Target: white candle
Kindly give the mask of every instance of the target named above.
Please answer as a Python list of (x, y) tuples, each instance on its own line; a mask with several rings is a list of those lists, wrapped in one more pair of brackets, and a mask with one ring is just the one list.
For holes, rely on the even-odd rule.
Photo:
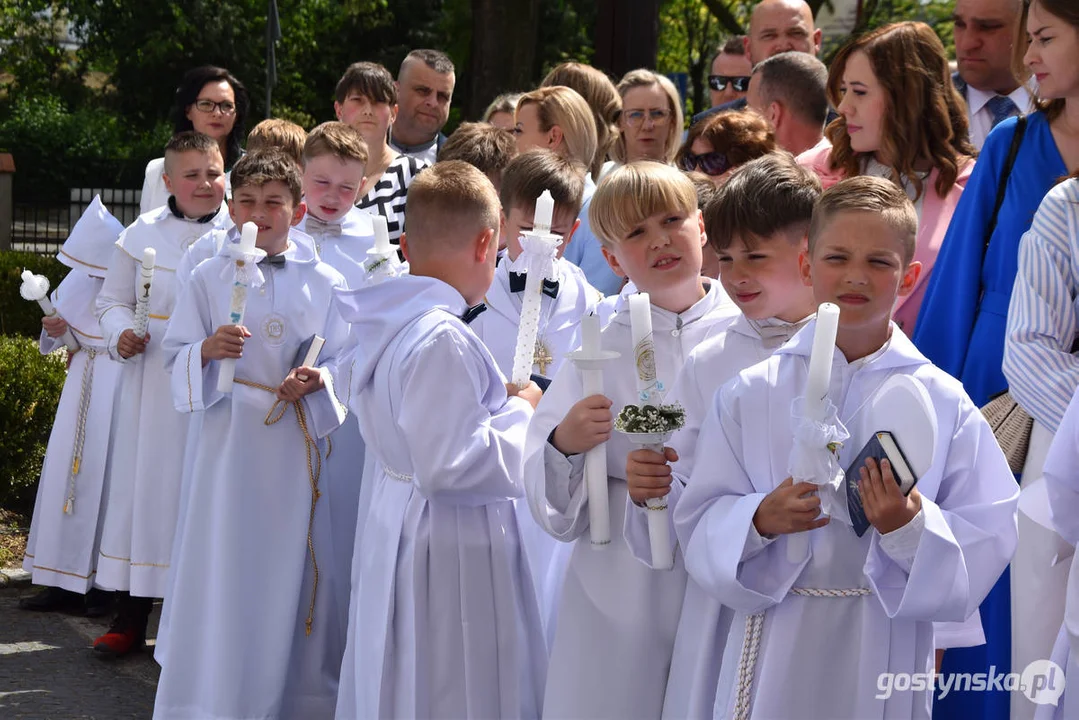
[[(606, 444), (602, 443), (586, 452), (584, 460), (584, 476), (588, 501), (590, 540), (593, 546), (600, 547), (609, 544), (611, 539)], [(602, 371), (597, 361), (601, 359), (602, 348), (600, 336), (599, 317), (593, 313), (582, 318), (582, 325), (581, 371), (584, 397), (603, 394), (603, 380)], [(589, 364), (588, 360), (593, 360), (594, 364)]]
[[(35, 275), (30, 271), (24, 269), (21, 275), (23, 283), (19, 290), (23, 298), (32, 301), (36, 301), (46, 317), (53, 317), (58, 314), (48, 297), (49, 283), (47, 277)], [(79, 349), (79, 344), (69, 330), (65, 330), (61, 338), (64, 344), (73, 352)]]
[(661, 398), (656, 397), (657, 377), (652, 329), (650, 298), (648, 293), (637, 293), (629, 297), (629, 304), (631, 327), (631, 335), (633, 344), (638, 393), (638, 404), (659, 405)]
[[(229, 318), (231, 324), (237, 325), (242, 324), (246, 303), (248, 287), (247, 273), (243, 269), (247, 261), (244, 256), (234, 262), (236, 270), (230, 299)], [(236, 359), (227, 358), (220, 361), (217, 390), (222, 393), (231, 392), (234, 380)], [(255, 251), (258, 228), (254, 223), (245, 223), (241, 229), (240, 250), (243, 255), (248, 257)]]
[[(630, 320), (638, 391), (638, 404), (658, 406), (662, 404), (662, 397), (658, 389), (657, 371), (653, 340), (650, 298), (647, 293), (638, 293), (629, 297)], [(672, 570), (674, 557), (669, 534), (670, 520), (666, 497), (646, 500), (649, 534), (653, 569)], [(645, 445), (645, 447), (661, 454), (664, 446), (660, 445)]]
[(544, 190), (536, 201), (533, 222), (534, 231), (538, 233), (549, 233), (552, 225), (553, 220), (554, 202), (553, 197), (549, 190)]
[(388, 234), (388, 227), (386, 218), (380, 215), (372, 217), (372, 220), (375, 240), (374, 251), (376, 254), (385, 255), (394, 251), (394, 249), (390, 244)]
[(145, 337), (148, 327), (151, 294), (156, 258), (156, 249), (149, 247), (144, 250), (140, 271), (139, 285), (136, 289), (137, 295), (135, 314), (132, 330), (139, 339)]
[(823, 303), (818, 307), (803, 408), (806, 417), (818, 422), (824, 419), (827, 397), (830, 384), (831, 372), (840, 312), (837, 305), (830, 303)]

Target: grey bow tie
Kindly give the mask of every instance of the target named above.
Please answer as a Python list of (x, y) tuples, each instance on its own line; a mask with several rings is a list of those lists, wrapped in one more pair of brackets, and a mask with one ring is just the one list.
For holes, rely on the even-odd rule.
[(258, 261), (258, 264), (263, 265), (280, 266), (284, 266), (286, 262), (286, 258), (283, 252), (275, 255), (267, 255)]
[(309, 234), (314, 235), (327, 235), (342, 236), (342, 226), (340, 222), (333, 223), (329, 223), (309, 214), (306, 223), (306, 228)]
[(764, 342), (764, 345), (769, 348), (777, 348), (789, 341), (808, 321), (808, 317), (807, 319), (797, 323), (763, 324), (748, 318), (748, 321), (751, 326), (760, 336)]

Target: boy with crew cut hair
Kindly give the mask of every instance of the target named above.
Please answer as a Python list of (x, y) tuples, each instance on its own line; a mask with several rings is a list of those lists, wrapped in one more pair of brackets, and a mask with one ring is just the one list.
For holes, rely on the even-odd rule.
[[(1016, 545), (1017, 486), (987, 423), (957, 381), (926, 360), (890, 319), (896, 296), (912, 292), (921, 268), (913, 260), (918, 215), (905, 193), (886, 180), (864, 176), (841, 182), (823, 194), (814, 209), (807, 250), (799, 260), (803, 281), (813, 289), (814, 302), (838, 304), (840, 312), (828, 399), (851, 439), (836, 450), (839, 468), (851, 467), (882, 419), (864, 411), (886, 380), (911, 379), (905, 386), (924, 389), (937, 428), (933, 455), (914, 489), (903, 495), (889, 462), (870, 459), (854, 470), (870, 528), (861, 538), (851, 531), (844, 495), (822, 478), (794, 484), (787, 471), (791, 453), (792, 402), (804, 395), (815, 328), (813, 321), (768, 359), (740, 373), (714, 396), (701, 429), (691, 476), (673, 513), (690, 575), (701, 587), (733, 611), (715, 703), (716, 715), (790, 717), (807, 715), (821, 718), (930, 717), (931, 698), (924, 688), (882, 693), (881, 673), (924, 673), (933, 666), (934, 621), (962, 622), (974, 611), (1009, 562)], [(821, 496), (840, 502), (833, 517), (820, 517)], [(906, 423), (926, 423), (925, 418), (903, 418)]]
[[(181, 478), (188, 420), (173, 410), (162, 342), (176, 300), (176, 271), (184, 251), (203, 234), (226, 223), (224, 164), (217, 141), (203, 134), (191, 131), (174, 134), (165, 147), (164, 178), (170, 194), (167, 205), (143, 214), (119, 237), (95, 306), (110, 356), (123, 364), (113, 417), (114, 423), (95, 585), (119, 592), (117, 614), (109, 631), (94, 642), (95, 653), (104, 658), (124, 655), (142, 646), (154, 598), (165, 594), (174, 531), (179, 510)], [(141, 265), (147, 247), (157, 251), (147, 334), (138, 338), (133, 329)]]
[(271, 149), (280, 150), (300, 164), (303, 162), (303, 149), (307, 134), (305, 130), (297, 124), (287, 120), (278, 118), (269, 118), (258, 123), (248, 134), (246, 149), (248, 154)]
[(504, 171), (518, 153), (516, 141), (512, 133), (484, 122), (462, 123), (450, 136), (438, 151), (437, 160), (462, 160), (476, 167), (490, 179), (496, 190), (500, 193)]
[(388, 282), (337, 293), (341, 313), (351, 324), (351, 361), (343, 362), (339, 373), (350, 378), (349, 405), (358, 418), (375, 470), (364, 482), (373, 484), (371, 506), (360, 543), (375, 550), (357, 554), (347, 647), (341, 675), (336, 717), (538, 718), (547, 657), (527, 556), (520, 543), (513, 501), (523, 493), (521, 477), (526, 428), (541, 392), (534, 382), (521, 389), (507, 383), (486, 347), (469, 327), (494, 276), (500, 218), (498, 198), (488, 178), (467, 163), (449, 160), (426, 169), (410, 186), (408, 226), (401, 242), (411, 273)]
[[(622, 532), (626, 507), (625, 460), (632, 447), (626, 436), (611, 433), (613, 416), (623, 405), (638, 403), (637, 374), (628, 307), (631, 287), (619, 295), (613, 316), (601, 336), (603, 349), (621, 353), (604, 366), (604, 394), (584, 397), (581, 376), (574, 366), (564, 363), (543, 399), (529, 428), (525, 476), (527, 494), (534, 518), (554, 539), (574, 544), (568, 565), (551, 584), (561, 583), (544, 706), (545, 717), (607, 718), (660, 716), (687, 576), (679, 561), (672, 572), (655, 572), (633, 558)], [(614, 170), (601, 182), (591, 201), (590, 218), (610, 267), (650, 296), (656, 367), (666, 383), (673, 381), (693, 347), (729, 323), (734, 311), (718, 283), (701, 277), (701, 250), (706, 239), (693, 183), (675, 168), (652, 162), (635, 162)], [(606, 441), (611, 540), (599, 553), (590, 546), (588, 503), (583, 478), (584, 453)]]
[[(708, 406), (716, 391), (737, 373), (761, 361), (797, 333), (815, 313), (812, 291), (801, 282), (799, 259), (807, 244), (807, 233), (814, 206), (821, 193), (820, 180), (786, 153), (772, 153), (737, 168), (705, 208), (704, 221), (710, 245), (719, 263), (719, 281), (740, 312), (724, 330), (694, 348), (671, 391), (670, 401), (680, 403), (686, 411), (685, 427), (675, 433), (664, 455), (645, 449), (631, 451), (626, 462), (628, 494), (626, 536), (632, 552), (643, 563), (651, 565), (646, 509), (637, 504), (654, 497), (667, 497), (669, 507), (676, 507), (693, 467), (699, 431)], [(711, 718), (730, 613), (689, 578), (681, 614), (663, 710), (664, 718)]]
[[(323, 583), (333, 570), (320, 572), (328, 542), (326, 499), (320, 500), (321, 439), (341, 424), (346, 410), (337, 402), (327, 366), (333, 363), (347, 335), (347, 327), (332, 308), (333, 291), (344, 286), (343, 277), (306, 247), (290, 240), (289, 230), (303, 217), (300, 171), (293, 160), (281, 151), (265, 151), (244, 157), (234, 168), (230, 213), (237, 226), (250, 222), (259, 226), (254, 255), (244, 257), (237, 243), (197, 266), (186, 285), (163, 343), (177, 356), (172, 373), (173, 403), (181, 413), (202, 412), (201, 433), (194, 447), (182, 541), (175, 564), (169, 636), (155, 703), (154, 718), (332, 717), (344, 631)], [(242, 325), (230, 322), (230, 301), (236, 274), (245, 273), (249, 286)], [(230, 393), (217, 390), (218, 377), (224, 361), (235, 362), (235, 380)], [(324, 346), (311, 366), (303, 365), (312, 337), (325, 338)], [(241, 599), (259, 597), (254, 606)]]

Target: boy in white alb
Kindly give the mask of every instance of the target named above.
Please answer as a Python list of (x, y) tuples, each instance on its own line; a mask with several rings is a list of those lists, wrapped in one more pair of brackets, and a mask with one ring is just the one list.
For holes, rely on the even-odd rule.
[[(198, 265), (186, 286), (163, 343), (177, 355), (172, 374), (173, 401), (180, 412), (203, 411), (200, 436), (195, 444), (182, 544), (177, 554), (170, 617), (170, 631), (155, 703), (154, 718), (332, 718), (343, 633), (326, 592), (319, 581), (321, 553), (326, 547), (324, 500), (318, 499), (322, 450), (318, 440), (340, 425), (346, 411), (336, 400), (326, 364), (334, 361), (347, 334), (347, 326), (332, 309), (333, 290), (344, 287), (343, 277), (304, 247), (288, 242), (289, 228), (302, 217), (299, 169), (288, 155), (272, 150), (244, 156), (233, 169), (231, 215), (238, 226), (250, 221), (259, 227), (256, 254), (242, 259), (249, 284), (242, 326), (228, 319), (240, 245)], [(222, 362), (235, 362), (235, 381), (229, 394), (217, 390)], [(327, 341), (314, 364), (304, 365), (307, 341), (316, 335)]]
[[(612, 417), (624, 404), (637, 403), (637, 376), (628, 310), (628, 294), (624, 294), (601, 338), (603, 349), (621, 353), (603, 367), (604, 395), (583, 396), (580, 372), (569, 363), (562, 367), (541, 402), (529, 427), (525, 478), (528, 497), (536, 521), (556, 539), (575, 545), (562, 584), (544, 702), (545, 718), (600, 718), (659, 717), (687, 578), (680, 561), (673, 571), (652, 571), (633, 558), (622, 535), (626, 488), (623, 475), (630, 442), (621, 435), (611, 435)], [(616, 169), (601, 183), (591, 201), (591, 218), (611, 268), (651, 296), (656, 365), (665, 377), (674, 379), (692, 348), (728, 324), (736, 311), (717, 283), (701, 279), (701, 249), (706, 239), (693, 185), (676, 169), (656, 163), (637, 162)], [(588, 506), (583, 476), (584, 453), (606, 440), (611, 542), (597, 550), (590, 544)]]
[[(646, 499), (666, 496), (668, 507), (675, 508), (692, 471), (700, 427), (717, 390), (740, 371), (763, 361), (798, 332), (816, 310), (811, 289), (800, 280), (799, 255), (804, 251), (813, 207), (822, 190), (818, 178), (784, 153), (774, 153), (738, 167), (704, 211), (705, 228), (720, 270), (719, 279), (728, 295), (741, 311), (723, 331), (697, 346), (689, 356), (666, 401), (680, 403), (685, 410), (686, 425), (672, 436), (667, 456), (643, 448), (629, 453), (626, 464), (627, 499), (625, 532), (631, 551), (641, 561), (651, 566)], [(681, 614), (662, 716), (674, 720), (711, 718), (722, 656), (731, 614), (690, 577)]]
[[(815, 302), (835, 303), (841, 310), (828, 399), (835, 406), (839, 424), (866, 434), (876, 430), (862, 414), (886, 379), (907, 375), (930, 399), (937, 429), (932, 461), (907, 496), (902, 494), (888, 461), (867, 460), (856, 478), (870, 528), (858, 538), (838, 505), (838, 519), (820, 515), (823, 494), (839, 501), (831, 486), (790, 480), (792, 403), (804, 395), (815, 320), (766, 361), (742, 372), (715, 395), (700, 431), (692, 474), (673, 512), (688, 571), (699, 585), (735, 612), (722, 661), (714, 714), (721, 717), (882, 718), (930, 718), (931, 696), (923, 689), (881, 687), (883, 673), (925, 673), (933, 671), (934, 621), (961, 622), (972, 614), (1008, 563), (1016, 546), (1017, 487), (988, 425), (957, 382), (927, 361), (889, 319), (896, 297), (914, 288), (921, 266), (912, 261), (918, 216), (906, 195), (887, 180), (864, 176), (844, 181), (823, 194), (814, 210), (807, 253), (800, 260), (803, 280), (812, 285)], [(864, 440), (837, 448), (839, 468), (848, 467), (861, 453)]]
[[(95, 584), (103, 588), (124, 591), (119, 598), (118, 614), (109, 632), (96, 640), (93, 648), (102, 656), (122, 655), (142, 645), (153, 598), (164, 595), (177, 514), (188, 419), (173, 409), (161, 342), (176, 300), (175, 272), (184, 251), (204, 233), (225, 221), (223, 162), (216, 141), (200, 133), (186, 132), (175, 135), (166, 146), (164, 178), (171, 194), (167, 206), (145, 214), (125, 230), (116, 245), (97, 304), (98, 317), (111, 357), (124, 363), (114, 421), (107, 497)], [(147, 335), (139, 339), (132, 330), (141, 262), (146, 248), (157, 250)]]
[(78, 346), (68, 350), (70, 363), (42, 469), (23, 566), (31, 574), (34, 584), (46, 586), (39, 594), (20, 600), (21, 609), (41, 611), (80, 609), (93, 616), (108, 613), (111, 595), (93, 587), (96, 566), (113, 409), (121, 365), (109, 357), (94, 309), (110, 257), (123, 227), (105, 208), (96, 196), (59, 251), (58, 260), (72, 269), (51, 295), (58, 315), (44, 318), (40, 346), (43, 355), (60, 348), (65, 331), (70, 331)]
[(357, 546), (348, 645), (341, 674), (336, 718), (440, 718), (444, 719), (537, 718), (540, 712), (546, 660), (541, 624), (527, 560), (519, 539), (513, 500), (522, 495), (521, 476), (526, 426), (541, 392), (534, 382), (521, 389), (508, 384), (486, 348), (469, 328), (494, 275), (500, 219), (497, 194), (480, 171), (460, 161), (448, 161), (426, 170), (410, 185), (408, 227), (401, 244), (412, 274), (337, 295), (344, 319), (351, 322), (351, 361), (342, 365), (338, 376), (352, 377), (351, 402), (374, 460), (371, 508)]

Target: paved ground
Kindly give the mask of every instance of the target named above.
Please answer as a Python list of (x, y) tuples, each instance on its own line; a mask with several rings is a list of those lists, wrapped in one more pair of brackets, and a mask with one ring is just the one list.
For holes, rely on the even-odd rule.
[[(103, 661), (92, 654), (91, 641), (107, 629), (109, 618), (91, 619), (52, 613), (32, 613), (18, 610), (18, 599), (37, 590), (23, 587), (0, 589), (0, 718), (7, 720), (45, 720), (150, 718), (159, 670), (148, 650), (117, 661)], [(156, 635), (159, 607), (151, 617), (149, 635)]]

